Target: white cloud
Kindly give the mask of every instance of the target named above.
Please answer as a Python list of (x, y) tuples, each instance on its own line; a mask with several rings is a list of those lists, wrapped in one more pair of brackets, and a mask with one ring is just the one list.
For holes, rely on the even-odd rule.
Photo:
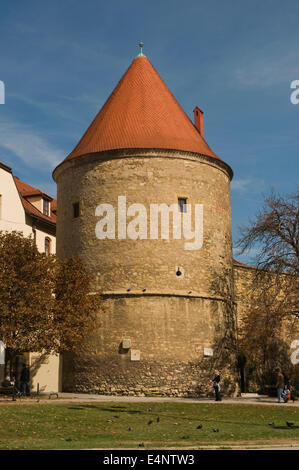
[(33, 168), (42, 168), (51, 169), (63, 160), (65, 156), (63, 152), (48, 143), (44, 137), (33, 131), (29, 128), (17, 122), (1, 121), (0, 124), (0, 148), (6, 149), (10, 151), (27, 165)]
[(103, 96), (95, 95), (91, 95), (84, 93), (83, 94), (75, 96), (67, 96), (65, 95), (61, 97), (63, 99), (71, 103), (77, 103), (81, 104), (81, 103), (85, 106), (91, 107), (94, 111), (98, 112), (101, 108), (109, 95), (105, 97)]
[(231, 183), (231, 188), (232, 190), (243, 191), (248, 190), (248, 188), (251, 183), (251, 179), (233, 179)]
[[(7, 93), (7, 99), (12, 98), (39, 109), (47, 115), (53, 114), (57, 117), (73, 121), (81, 124), (85, 124), (85, 122), (77, 116), (73, 109), (66, 109), (66, 107), (54, 102), (47, 102), (24, 96), (20, 94), (16, 93)], [(90, 100), (91, 103), (91, 97)]]
[(264, 180), (256, 178), (246, 178), (242, 179), (242, 178), (233, 179), (231, 183), (231, 190), (233, 191), (237, 191), (245, 193), (258, 193), (262, 192), (265, 188), (265, 184)]
[(49, 182), (42, 180), (37, 180), (33, 179), (29, 181), (31, 185), (42, 190), (49, 195), (55, 198), (57, 197), (56, 195), (57, 191), (56, 184), (55, 182)]
[(284, 51), (277, 52), (276, 57), (271, 56), (265, 51), (261, 51), (258, 58), (255, 57), (251, 60), (246, 57), (246, 64), (238, 67), (233, 71), (233, 74), (239, 83), (248, 87), (258, 87), (260, 88), (269, 87), (283, 83), (289, 83), (295, 79), (299, 79), (299, 59), (297, 51), (286, 52)]

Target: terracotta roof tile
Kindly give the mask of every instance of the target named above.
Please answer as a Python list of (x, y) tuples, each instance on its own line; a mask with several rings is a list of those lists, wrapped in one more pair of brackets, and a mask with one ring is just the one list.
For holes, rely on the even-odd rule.
[(135, 59), (130, 66), (75, 148), (65, 160), (73, 159), (85, 154), (110, 150), (146, 148), (167, 149), (187, 151), (205, 155), (219, 159), (209, 146), (181, 107), (148, 59), (144, 56)]
[(18, 190), (21, 194), (25, 196), (36, 195), (40, 194), (40, 195), (44, 194), (48, 196), (48, 197), (52, 199), (52, 198), (42, 191), (38, 189), (33, 187), (26, 183), (22, 181), (17, 177), (14, 177), (14, 179), (17, 185)]
[[(25, 211), (30, 214), (37, 216), (47, 221), (51, 222), (56, 223), (56, 216), (52, 209), (56, 210), (56, 200), (51, 197), (44, 192), (29, 185), (18, 178), (14, 176), (14, 180), (17, 188), (20, 195), (23, 206)], [(35, 207), (30, 201), (25, 198), (34, 195), (45, 195), (51, 199), (51, 216), (49, 217), (44, 214)]]

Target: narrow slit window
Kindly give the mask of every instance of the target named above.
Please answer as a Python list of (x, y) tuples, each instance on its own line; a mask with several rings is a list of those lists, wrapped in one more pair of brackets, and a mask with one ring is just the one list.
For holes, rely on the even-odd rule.
[(79, 202), (75, 202), (77, 203), (73, 203), (73, 216), (74, 218), (78, 218), (79, 216)]
[(178, 202), (179, 212), (183, 212), (183, 213), (187, 211), (187, 206), (186, 208), (187, 202), (187, 198), (178, 198)]

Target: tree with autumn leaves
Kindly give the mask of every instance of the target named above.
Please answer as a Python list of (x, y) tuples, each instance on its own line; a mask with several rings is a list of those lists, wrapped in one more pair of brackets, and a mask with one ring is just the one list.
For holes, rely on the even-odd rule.
[(26, 352), (60, 353), (64, 351), (76, 350), (85, 336), (93, 329), (99, 302), (98, 296), (91, 294), (91, 278), (80, 258), (58, 259), (54, 256), (48, 256), (39, 252), (32, 238), (23, 236), (21, 232), (0, 232), (0, 337), (9, 353), (12, 364), (16, 355)]

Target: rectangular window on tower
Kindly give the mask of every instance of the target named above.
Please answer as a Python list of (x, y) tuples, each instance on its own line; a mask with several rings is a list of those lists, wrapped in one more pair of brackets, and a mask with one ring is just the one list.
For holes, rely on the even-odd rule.
[(79, 206), (79, 202), (75, 202), (77, 203), (73, 203), (73, 216), (74, 218), (78, 218), (80, 214)]
[(178, 204), (179, 212), (185, 213), (187, 210), (186, 206), (187, 202), (187, 198), (178, 198)]

